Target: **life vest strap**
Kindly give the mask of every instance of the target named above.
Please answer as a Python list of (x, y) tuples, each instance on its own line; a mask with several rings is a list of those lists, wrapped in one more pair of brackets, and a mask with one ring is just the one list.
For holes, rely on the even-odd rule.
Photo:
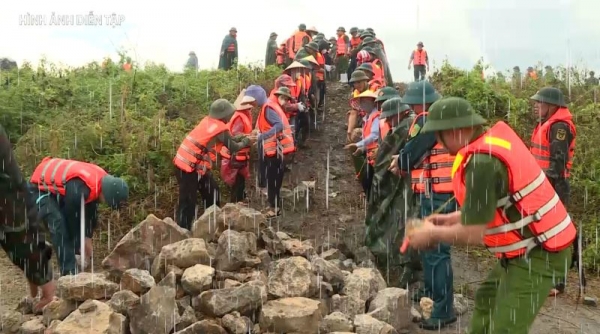
[(552, 228), (545, 232), (537, 236), (525, 239), (507, 246), (495, 247), (489, 247), (488, 250), (493, 253), (497, 253), (504, 254), (510, 252), (517, 251), (524, 248), (526, 249), (525, 256), (526, 258), (530, 251), (536, 247), (541, 245), (550, 239), (554, 237), (569, 227), (571, 223), (571, 219), (568, 214), (561, 222)]
[(551, 211), (558, 204), (560, 200), (556, 193), (551, 199), (538, 210), (534, 213), (528, 216), (527, 216), (516, 222), (502, 225), (497, 227), (486, 230), (486, 235), (492, 235), (501, 233), (505, 233), (513, 231), (520, 230), (528, 225), (533, 222), (541, 221), (542, 217)]
[(215, 154), (217, 154), (217, 153), (214, 149), (208, 148), (205, 146), (197, 142), (195, 139), (188, 135), (186, 138), (189, 141), (193, 144), (199, 149), (203, 152)]
[(503, 208), (504, 212), (513, 205), (519, 202), (525, 197), (530, 194), (543, 184), (546, 179), (545, 172), (541, 171), (537, 178), (533, 180), (530, 184), (515, 192), (511, 195), (505, 197), (498, 200), (497, 205), (498, 208)]
[(434, 163), (425, 163), (422, 168), (425, 170), (433, 170), (441, 168), (449, 168), (453, 166), (453, 162), (436, 162)]

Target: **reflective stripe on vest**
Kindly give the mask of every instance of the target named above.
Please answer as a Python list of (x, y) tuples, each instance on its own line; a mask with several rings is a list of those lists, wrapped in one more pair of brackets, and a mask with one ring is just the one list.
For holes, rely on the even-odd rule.
[[(227, 125), (229, 131), (232, 136), (235, 136), (239, 134), (250, 134), (252, 131), (252, 123), (250, 118), (244, 112), (240, 111), (236, 111)], [(247, 162), (250, 158), (250, 148), (248, 147), (242, 149), (238, 151), (234, 157), (235, 161), (242, 162)], [(233, 125), (235, 124), (238, 119), (241, 119), (243, 124), (243, 128), (241, 132), (234, 133), (232, 130)], [(231, 157), (229, 149), (223, 145), (220, 152), (221, 156), (225, 159), (230, 159)]]
[(550, 167), (550, 130), (552, 125), (557, 122), (563, 122), (567, 123), (571, 131), (573, 138), (569, 147), (567, 162), (562, 176), (566, 178), (570, 177), (570, 170), (572, 169), (574, 154), (576, 130), (575, 126), (572, 120), (572, 116), (570, 112), (567, 108), (559, 108), (548, 120), (541, 124), (537, 125), (532, 134), (530, 151), (536, 160), (539, 166), (546, 172)]
[(267, 139), (264, 139), (262, 143), (264, 156), (269, 157), (278, 156), (282, 159), (284, 155), (295, 152), (295, 148), (292, 131), (288, 120), (285, 114), (279, 104), (268, 99), (261, 109), (261, 111), (257, 119), (257, 126), (260, 132), (264, 133), (270, 130), (272, 127), (266, 119), (266, 108), (268, 107), (274, 110), (280, 118), (283, 124), (283, 130)]
[(343, 56), (347, 53), (347, 49), (348, 47), (346, 41), (347, 37), (348, 39), (347, 35), (343, 34), (343, 35), (338, 37), (337, 40), (336, 47), (337, 45), (337, 55), (342, 56)]
[(413, 65), (426, 65), (427, 56), (427, 52), (424, 49), (420, 51), (418, 49), (414, 51), (413, 56)]
[[(494, 219), (488, 223), (484, 240), (485, 246), (499, 258), (512, 258), (527, 255), (534, 248), (541, 245), (544, 250), (556, 253), (569, 247), (575, 239), (576, 229), (563, 204), (543, 172), (516, 133), (505, 122), (499, 122), (485, 134), (459, 151), (457, 155), (452, 169), (454, 192), (459, 205), (463, 205), (465, 198), (465, 170), (472, 154), (482, 154), (491, 155), (502, 161), (508, 171), (511, 192), (509, 196), (498, 200), (496, 213)], [(505, 213), (511, 206), (521, 213), (522, 218), (515, 222), (509, 222)], [(525, 239), (521, 232), (526, 226), (535, 237)]]
[(317, 78), (318, 81), (324, 81), (325, 77), (325, 72), (324, 68), (325, 62), (323, 55), (319, 52), (315, 55), (317, 55), (316, 59), (319, 65), (319, 69), (317, 70), (315, 74)]
[(215, 119), (209, 116), (205, 116), (201, 121), (184, 139), (179, 147), (175, 157), (173, 161), (176, 167), (185, 172), (190, 173), (195, 171), (201, 175), (212, 169), (212, 163), (216, 162), (217, 154), (220, 151), (223, 144), (219, 142), (214, 143), (214, 149), (207, 146), (219, 134), (227, 130), (227, 125), (223, 121)]
[[(381, 111), (375, 111), (370, 114), (367, 119), (364, 123), (363, 128), (363, 139), (368, 138), (371, 133), (371, 128), (373, 123), (376, 118), (379, 118)], [(369, 144), (365, 146), (367, 161), (370, 165), (374, 165), (375, 161), (375, 153), (378, 147), (378, 140), (375, 140)]]
[(99, 196), (101, 179), (108, 174), (105, 170), (98, 166), (89, 163), (72, 160), (46, 157), (42, 161), (36, 168), (29, 182), (37, 185), (39, 190), (49, 192), (56, 195), (66, 195), (65, 186), (68, 181), (74, 178), (78, 178), (82, 180), (90, 190), (90, 194), (85, 202), (88, 203), (97, 200)]

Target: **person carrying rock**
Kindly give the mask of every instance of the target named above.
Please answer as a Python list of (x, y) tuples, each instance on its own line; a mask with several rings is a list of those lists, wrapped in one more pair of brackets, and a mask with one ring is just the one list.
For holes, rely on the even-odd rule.
[(178, 149), (173, 161), (175, 168), (175, 173), (179, 187), (179, 199), (177, 221), (179, 226), (190, 230), (196, 214), (196, 205), (199, 191), (202, 198), (203, 208), (207, 208), (215, 204), (220, 206), (220, 194), (219, 187), (211, 172), (218, 154), (223, 146), (227, 147), (231, 155), (237, 155), (240, 150), (251, 146), (251, 144), (257, 140), (255, 135), (245, 136), (238, 140), (231, 135), (227, 124), (235, 113), (235, 107), (225, 99), (218, 99), (211, 104), (208, 116), (204, 117), (196, 127), (186, 135)]
[[(530, 98), (534, 102), (534, 111), (537, 124), (532, 134), (530, 151), (546, 175), (563, 204), (568, 207), (570, 200), (570, 173), (572, 169), (575, 149), (576, 133), (576, 128), (562, 92), (558, 88), (546, 87), (541, 89)], [(564, 292), (565, 286), (564, 281), (559, 281), (551, 291), (549, 296), (555, 296)], [(572, 267), (577, 263), (579, 251), (577, 239), (574, 244)], [(583, 286), (585, 286), (585, 280), (582, 276)]]
[(38, 289), (41, 290), (40, 300), (34, 305), (34, 311), (38, 312), (54, 298), (56, 289), (53, 277), (51, 260), (52, 254), (52, 247), (46, 242), (39, 225), (38, 212), (35, 201), (35, 193), (23, 176), (4, 128), (0, 124), (0, 244), (13, 264), (19, 267), (24, 273), (27, 279), (31, 298), (38, 297)]
[(220, 53), (219, 64), (218, 68), (224, 70), (229, 70), (233, 68), (238, 58), (237, 30), (235, 27), (231, 27), (229, 33), (229, 34), (224, 37), (221, 48)]
[[(113, 209), (118, 209), (127, 201), (129, 193), (128, 185), (123, 179), (110, 175), (102, 168), (94, 164), (73, 160), (45, 157), (35, 169), (31, 177), (30, 182), (37, 195), (36, 202), (40, 218), (48, 228), (58, 256), (58, 261), (61, 275), (73, 275), (78, 272), (76, 254), (80, 248), (80, 241), (81, 228), (85, 228), (84, 254), (80, 254), (82, 263), (84, 268), (90, 263), (93, 251), (92, 242), (93, 233), (97, 226), (99, 202), (103, 202)], [(80, 225), (83, 219), (84, 226)]]
[(370, 191), (376, 152), (379, 138), (379, 117), (380, 113), (377, 109), (375, 103), (377, 95), (374, 91), (366, 90), (357, 96), (360, 109), (364, 112), (362, 132), (362, 139), (356, 143), (349, 143), (344, 148), (350, 151), (353, 156), (365, 155), (366, 159), (363, 165), (364, 173), (361, 174), (360, 180), (365, 196), (368, 198)]
[(499, 259), (475, 294), (475, 305), (468, 332), (472, 334), (489, 333), (490, 327), (496, 333), (527, 334), (556, 280), (564, 277), (571, 258), (571, 245), (575, 239), (576, 229), (566, 209), (545, 174), (518, 135), (505, 123), (500, 121), (488, 129), (484, 127), (486, 120), (477, 113), (467, 100), (451, 97), (439, 100), (432, 105), (421, 133), (435, 133), (437, 140), (456, 157), (452, 171), (452, 183), (455, 196), (461, 210), (446, 214), (435, 214), (425, 218), (421, 225), (408, 232), (404, 243), (415, 249), (424, 250), (435, 249), (439, 243), (471, 245), (483, 244)]
[[(410, 173), (413, 192), (417, 196), (416, 201), (419, 208), (419, 218), (427, 217), (434, 212), (445, 213), (456, 212), (457, 206), (453, 193), (451, 178), (451, 171), (455, 156), (450, 154), (446, 148), (437, 141), (434, 133), (419, 133), (426, 123), (427, 111), (433, 103), (442, 97), (428, 81), (415, 81), (408, 85), (403, 101), (409, 105), (417, 115), (409, 131), (410, 138), (397, 159), (393, 161), (390, 167), (394, 170), (399, 166), (403, 172)], [(451, 260), (451, 244), (439, 243), (435, 248), (421, 252), (421, 259), (424, 275), (424, 288), (416, 291), (413, 295), (413, 300), (419, 302), (422, 297), (429, 297), (434, 301), (431, 317), (420, 324), (423, 329), (430, 330), (438, 330), (458, 320), (453, 311), (453, 274)], [(406, 256), (406, 262), (403, 275), (409, 284), (417, 280), (416, 270), (419, 266), (416, 259), (411, 259), (412, 253)]]
[(260, 144), (259, 153), (263, 160), (267, 185), (267, 190), (268, 208), (265, 209), (265, 214), (268, 219), (274, 218), (281, 215), (281, 204), (280, 191), (282, 186), (285, 168), (285, 160), (287, 156), (295, 152), (295, 148), (292, 130), (282, 107), (286, 105), (292, 98), (290, 90), (286, 87), (281, 87), (274, 93), (277, 98), (277, 102), (267, 99), (262, 107), (257, 119), (257, 127), (259, 131), (257, 140)]
[[(224, 183), (228, 185), (231, 193), (230, 202), (245, 205), (246, 195), (246, 181), (249, 177), (250, 148), (248, 147), (241, 149), (233, 156), (226, 146), (222, 146), (220, 153), (222, 158), (220, 172), (220, 176)], [(227, 125), (229, 133), (235, 138), (238, 136), (250, 136), (253, 130), (252, 115), (251, 111), (253, 107), (252, 103), (256, 100), (249, 96), (243, 96), (239, 104), (235, 106), (235, 111)]]

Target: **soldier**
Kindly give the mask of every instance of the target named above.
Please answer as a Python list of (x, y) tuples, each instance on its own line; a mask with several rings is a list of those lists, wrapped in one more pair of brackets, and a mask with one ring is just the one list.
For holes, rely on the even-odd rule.
[(185, 67), (186, 67), (186, 69), (197, 71), (198, 69), (198, 60), (197, 56), (194, 51), (190, 51), (189, 53), (189, 57)]
[(12, 150), (10, 141), (4, 129), (0, 124), (0, 224), (0, 244), (6, 253), (8, 258), (23, 271), (28, 281), (31, 298), (35, 298), (38, 294), (38, 287), (41, 291), (40, 301), (34, 306), (36, 312), (41, 311), (44, 306), (54, 299), (55, 292), (51, 262), (52, 248), (45, 240), (44, 236), (40, 231), (38, 215), (35, 200), (35, 192), (33, 188), (29, 187), (28, 182), (24, 179)]
[(382, 142), (390, 131), (398, 125), (400, 119), (399, 115), (401, 115), (403, 111), (410, 110), (410, 107), (396, 100), (391, 104), (387, 104), (385, 111), (383, 108), (383, 104), (387, 101), (396, 98), (400, 98), (399, 92), (394, 87), (384, 87), (377, 92), (377, 97), (375, 101), (377, 109), (381, 111), (379, 126), (380, 126), (380, 142)]
[(468, 101), (460, 98), (451, 97), (439, 100), (432, 105), (421, 133), (435, 133), (437, 139), (456, 158), (452, 172), (454, 193), (461, 210), (447, 214), (437, 214), (427, 217), (421, 225), (407, 232), (406, 244), (417, 249), (431, 249), (441, 243), (471, 245), (484, 245), (499, 259), (475, 294), (475, 306), (468, 333), (474, 334), (489, 333), (491, 327), (495, 333), (527, 334), (557, 277), (565, 277), (565, 267), (570, 262), (571, 254), (570, 246), (575, 238), (576, 228), (549, 181), (526, 146), (515, 132), (502, 120), (489, 129), (485, 129), (486, 120), (476, 113)]
[[(570, 200), (570, 188), (569, 179), (574, 157), (576, 130), (573, 120), (562, 93), (558, 88), (546, 87), (539, 90), (531, 99), (535, 101), (534, 108), (535, 116), (538, 123), (532, 134), (530, 151), (546, 175), (563, 204), (568, 207)], [(551, 291), (550, 295), (555, 296), (564, 292), (565, 286), (564, 281), (559, 281)], [(572, 267), (577, 263), (579, 249), (576, 241), (574, 247)]]
[(595, 77), (595, 73), (594, 71), (590, 71), (589, 73), (589, 77), (586, 80), (586, 84), (591, 85), (595, 85), (595, 86), (599, 85), (599, 79)]
[(278, 47), (277, 44), (277, 39), (278, 35), (274, 32), (272, 32), (267, 43), (265, 59), (265, 67), (267, 66), (276, 64), (277, 52)]
[[(441, 144), (437, 143), (434, 133), (423, 134), (419, 133), (426, 121), (427, 111), (433, 103), (442, 97), (428, 81), (417, 81), (409, 84), (403, 101), (409, 105), (417, 115), (409, 131), (410, 139), (400, 154), (398, 158), (393, 160), (389, 168), (393, 171), (398, 171), (398, 165), (403, 172), (411, 174), (411, 181), (414, 194), (419, 196), (415, 199), (419, 208), (419, 217), (424, 218), (435, 212), (447, 213), (456, 211), (456, 203), (453, 199), (453, 192), (450, 181), (450, 172), (454, 158)], [(434, 249), (421, 252), (421, 258), (424, 274), (424, 289), (416, 291), (413, 295), (413, 299), (418, 302), (423, 297), (430, 297), (434, 302), (431, 318), (423, 321), (420, 327), (430, 330), (437, 330), (456, 321), (453, 309), (453, 275), (451, 263), (451, 244), (441, 243)], [(404, 281), (409, 283), (418, 280), (415, 271), (418, 267), (412, 253), (407, 255), (404, 274), (406, 277)]]
[(229, 70), (233, 68), (238, 57), (237, 29), (235, 27), (231, 27), (229, 33), (229, 34), (224, 37), (221, 48), (220, 53), (219, 64), (218, 69)]

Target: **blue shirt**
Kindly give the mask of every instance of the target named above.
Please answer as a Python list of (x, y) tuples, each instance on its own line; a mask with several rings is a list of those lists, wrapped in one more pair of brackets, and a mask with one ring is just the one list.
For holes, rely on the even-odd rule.
[[(364, 135), (362, 140), (356, 143), (357, 147), (359, 148), (363, 148), (367, 145), (371, 144), (379, 139), (380, 132), (379, 127), (379, 117), (376, 117), (373, 121), (371, 125), (371, 130), (369, 135), (365, 138)], [(368, 118), (369, 117), (375, 112), (378, 110), (374, 109), (371, 113), (363, 117), (363, 122), (367, 122)]]

